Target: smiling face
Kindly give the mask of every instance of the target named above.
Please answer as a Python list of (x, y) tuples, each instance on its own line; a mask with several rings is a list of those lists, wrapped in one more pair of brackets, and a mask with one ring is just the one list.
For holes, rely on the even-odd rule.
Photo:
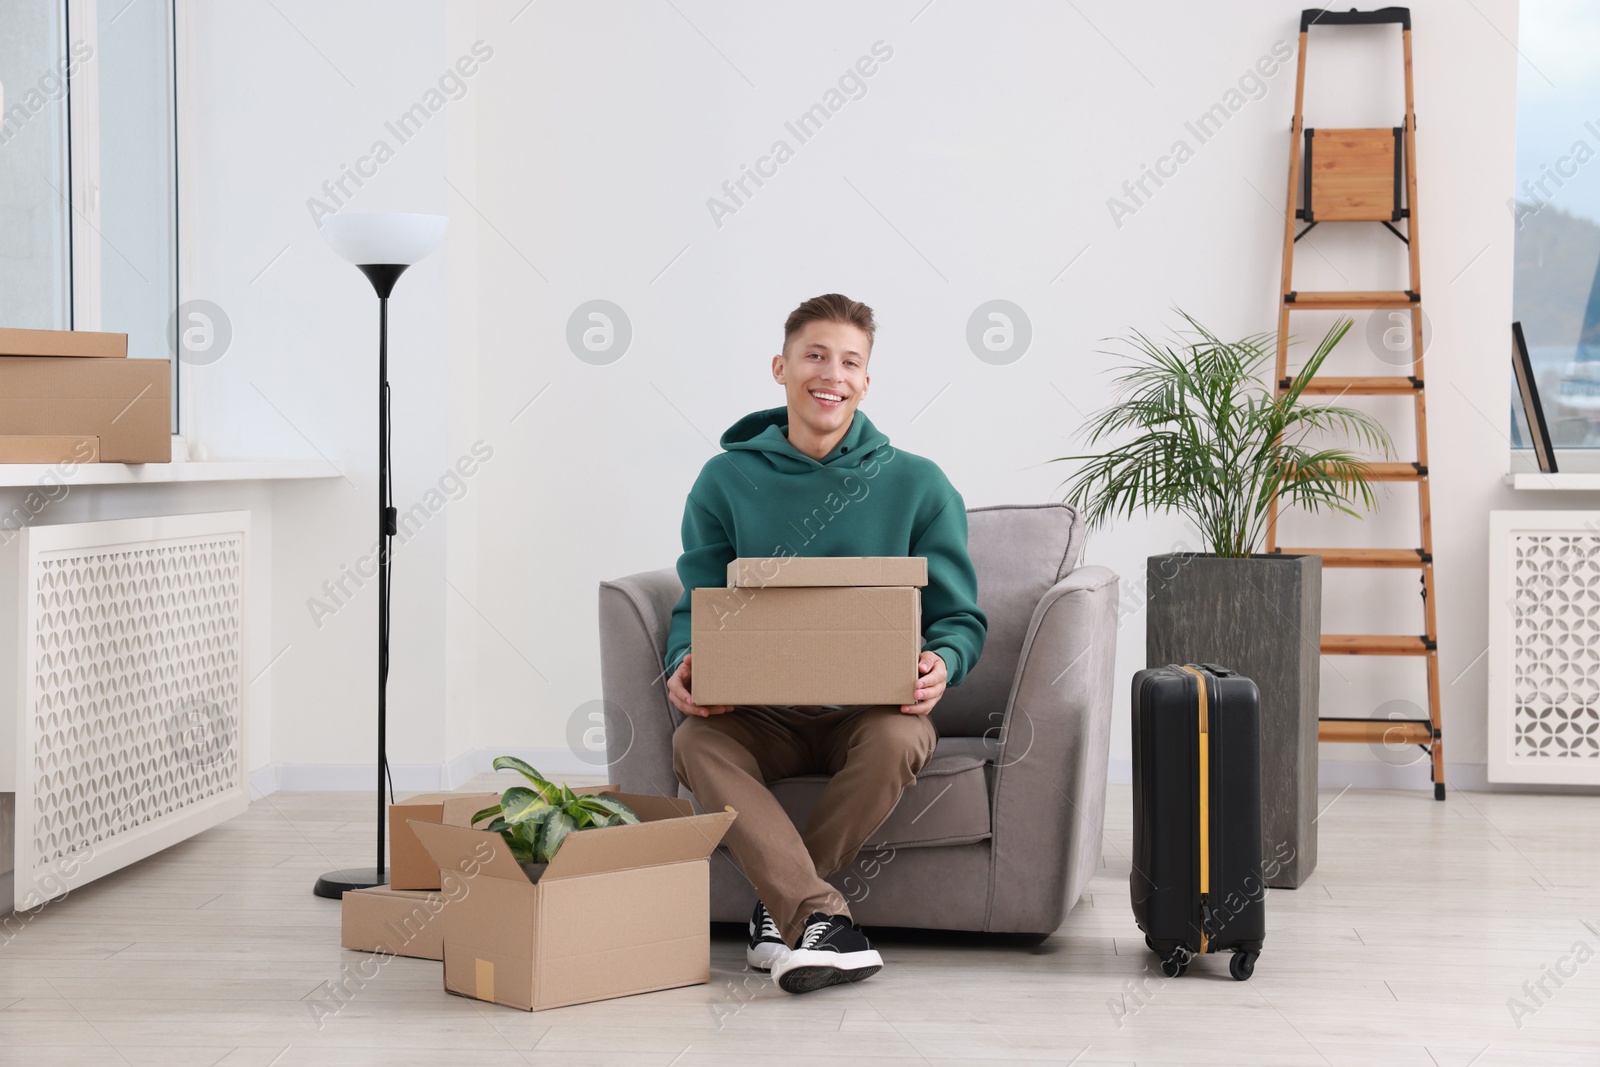
[(803, 451), (809, 451), (806, 445), (821, 447), (824, 455), (841, 438), (852, 422), (854, 411), (865, 396), (871, 380), (866, 368), (870, 354), (870, 340), (863, 330), (852, 324), (816, 319), (807, 323), (785, 343), (783, 355), (773, 357), (773, 375), (785, 388), (788, 411), (790, 441)]

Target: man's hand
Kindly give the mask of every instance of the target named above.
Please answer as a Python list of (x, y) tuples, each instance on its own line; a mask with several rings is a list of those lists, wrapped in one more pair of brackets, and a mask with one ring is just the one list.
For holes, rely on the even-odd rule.
[(916, 684), (915, 703), (901, 706), (900, 712), (910, 714), (928, 714), (942, 696), (945, 689), (948, 676), (946, 665), (938, 654), (925, 649), (919, 656), (918, 667), (919, 677)]
[(670, 703), (683, 714), (704, 717), (733, 711), (735, 706), (729, 705), (702, 706), (695, 703), (690, 690), (692, 653), (687, 653), (676, 672), (668, 679), (668, 694)]

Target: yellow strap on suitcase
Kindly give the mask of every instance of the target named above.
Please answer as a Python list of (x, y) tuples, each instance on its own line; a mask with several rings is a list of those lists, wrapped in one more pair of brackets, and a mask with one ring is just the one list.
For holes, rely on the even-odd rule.
[[(1181, 668), (1196, 677), (1198, 692), (1199, 784), (1198, 790), (1200, 878), (1199, 891), (1203, 907), (1209, 894), (1210, 869), (1209, 814), (1209, 721), (1207, 688), (1204, 673), (1186, 664)], [(1202, 921), (1200, 933), (1200, 953), (1209, 952), (1209, 935)]]

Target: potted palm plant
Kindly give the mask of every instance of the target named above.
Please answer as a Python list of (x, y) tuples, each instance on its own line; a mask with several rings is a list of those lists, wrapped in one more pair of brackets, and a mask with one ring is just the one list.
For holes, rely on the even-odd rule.
[(1290, 856), (1267, 884), (1292, 889), (1315, 868), (1318, 693), (1320, 660), (1320, 556), (1261, 552), (1274, 504), (1357, 515), (1377, 505), (1363, 460), (1349, 445), (1388, 455), (1392, 445), (1383, 427), (1366, 414), (1342, 406), (1304, 403), (1304, 390), (1352, 324), (1345, 316), (1333, 325), (1280, 395), (1261, 375), (1275, 351), (1275, 335), (1264, 333), (1226, 342), (1179, 309), (1187, 328), (1170, 344), (1134, 332), (1126, 341), (1133, 356), (1117, 380), (1117, 401), (1090, 417), (1080, 433), (1089, 447), (1109, 446), (1102, 452), (1057, 458), (1081, 463), (1066, 492), (1092, 531), (1119, 516), (1176, 511), (1195, 525), (1203, 551), (1172, 551), (1148, 558), (1146, 582), (1147, 664), (1219, 662), (1255, 679), (1261, 694), (1263, 839), (1269, 854)]
[(566, 785), (555, 785), (529, 764), (515, 757), (501, 756), (493, 761), (494, 770), (512, 770), (521, 774), (530, 784), (513, 786), (504, 791), (500, 804), (478, 811), (470, 821), (474, 825), (485, 819), (492, 819), (486, 830), (502, 834), (514, 857), (532, 881), (536, 882), (569, 833), (589, 828), (638, 823), (640, 819), (628, 806), (611, 797), (576, 793)]

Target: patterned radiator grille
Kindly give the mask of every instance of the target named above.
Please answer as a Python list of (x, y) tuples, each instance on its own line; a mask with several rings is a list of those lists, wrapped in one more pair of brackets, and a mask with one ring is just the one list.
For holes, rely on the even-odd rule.
[(58, 551), (36, 561), (29, 592), (35, 614), (30, 654), (34, 699), (30, 708), (34, 781), (32, 840), (35, 862), (44, 865), (70, 852), (93, 846), (238, 787), (240, 775), (243, 535), (234, 533), (167, 543)]
[(1594, 761), (1600, 758), (1600, 537), (1587, 533), (1518, 533), (1513, 536), (1512, 716), (1513, 756), (1517, 758)]

